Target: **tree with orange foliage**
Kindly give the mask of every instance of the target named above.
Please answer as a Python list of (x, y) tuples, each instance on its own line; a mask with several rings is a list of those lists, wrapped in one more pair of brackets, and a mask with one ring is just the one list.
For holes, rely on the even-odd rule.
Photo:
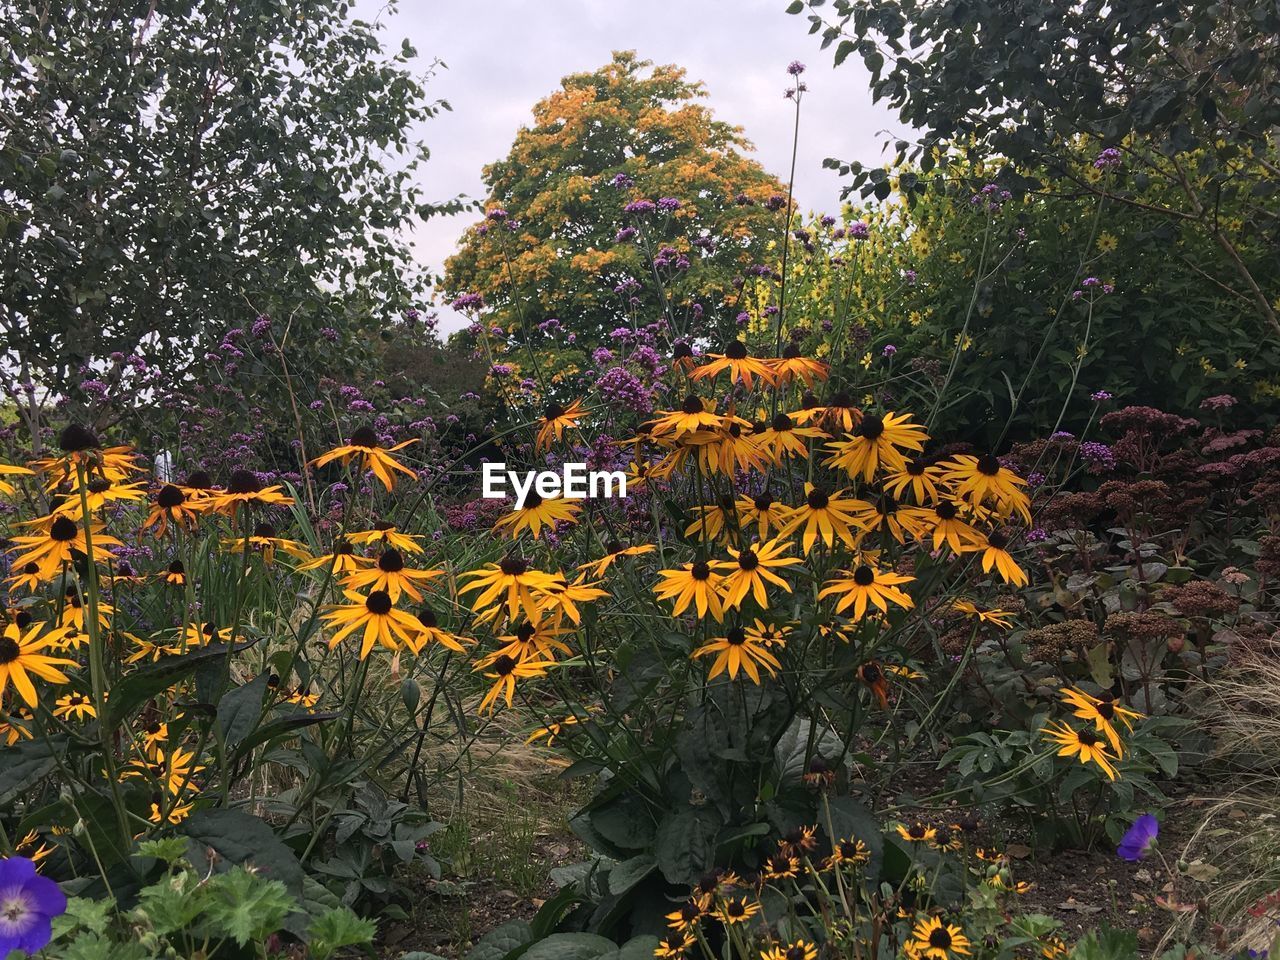
[(447, 261), (443, 290), (452, 297), (479, 294), (486, 305), (486, 324), (504, 328), (507, 346), (530, 346), (557, 370), (572, 365), (593, 347), (608, 343), (609, 331), (666, 318), (669, 338), (706, 337), (716, 342), (734, 329), (739, 287), (750, 266), (766, 261), (768, 243), (781, 239), (785, 224), (786, 187), (747, 155), (752, 148), (737, 127), (716, 119), (699, 100), (707, 95), (701, 83), (689, 81), (683, 69), (637, 59), (635, 52), (617, 52), (601, 70), (564, 77), (561, 88), (534, 106), (532, 126), (520, 129), (508, 157), (485, 167), (486, 217), (467, 231), (456, 254)]

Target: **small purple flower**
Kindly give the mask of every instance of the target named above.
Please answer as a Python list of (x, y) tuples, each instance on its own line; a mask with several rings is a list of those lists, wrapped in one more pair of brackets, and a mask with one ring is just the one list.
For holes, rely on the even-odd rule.
[(787, 68), (787, 73), (793, 76), (798, 76), (804, 72), (806, 68), (804, 64), (798, 61), (792, 61)]
[(623, 243), (633, 238), (638, 234), (638, 230), (633, 226), (628, 226), (619, 230), (615, 236), (615, 243)]
[(1118, 857), (1133, 862), (1137, 862), (1146, 856), (1156, 845), (1159, 829), (1158, 819), (1153, 814), (1142, 814), (1123, 835), (1117, 850)]
[(848, 227), (848, 235), (854, 239), (867, 239), (869, 236), (869, 227), (864, 221), (856, 221)]
[(20, 951), (33, 955), (44, 948), (52, 938), (51, 919), (66, 912), (67, 900), (55, 882), (37, 874), (32, 860), (22, 857), (12, 857), (0, 860), (0, 950), (5, 957), (12, 951)]
[(1047, 540), (1048, 536), (1045, 530), (1041, 528), (1031, 528), (1024, 537), (1024, 541), (1028, 544), (1043, 542)]
[(509, 216), (505, 209), (498, 207), (490, 208), (486, 213), (486, 219), (494, 221), (503, 221)]
[(468, 293), (460, 296), (451, 302), (451, 307), (456, 310), (475, 309), (483, 309), (485, 305), (483, 298), (479, 293)]
[(620, 172), (613, 177), (609, 182), (611, 186), (621, 189), (628, 189), (634, 185), (634, 181), (630, 176), (625, 173)]
[(1090, 399), (1094, 402), (1099, 403), (1107, 401), (1112, 399), (1113, 395), (1109, 392), (1105, 390), (1099, 390), (1090, 395)]
[(645, 199), (633, 201), (625, 205), (624, 212), (632, 214), (652, 213), (656, 208), (655, 202)]
[(1098, 156), (1093, 163), (1094, 168), (1101, 170), (1112, 169), (1119, 167), (1121, 163), (1121, 153), (1117, 148), (1111, 147), (1103, 150)]
[(665, 211), (673, 211), (679, 209), (682, 205), (682, 201), (677, 198), (671, 197), (663, 197), (658, 199), (657, 204), (658, 209)]
[(891, 358), (897, 353), (897, 347), (893, 344), (886, 344), (881, 352), (883, 357), (887, 358)]

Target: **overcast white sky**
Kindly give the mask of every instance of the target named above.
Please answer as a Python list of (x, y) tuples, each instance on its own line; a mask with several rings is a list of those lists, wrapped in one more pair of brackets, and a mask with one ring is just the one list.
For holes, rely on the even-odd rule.
[[(482, 166), (507, 154), (518, 128), (530, 121), (532, 104), (555, 89), (565, 74), (591, 70), (609, 61), (613, 50), (634, 49), (644, 59), (683, 66), (691, 79), (703, 81), (716, 117), (743, 127), (764, 167), (784, 180), (789, 168), (793, 106), (782, 94), (791, 83), (785, 68), (794, 59), (807, 65), (796, 178), (796, 197), (806, 209), (836, 211), (841, 179), (820, 166), (826, 156), (880, 163), (886, 132), (902, 130), (894, 115), (870, 99), (867, 74), (855, 54), (836, 70), (831, 65), (832, 49), (819, 50), (819, 37), (808, 35), (806, 17), (786, 15), (787, 0), (403, 0), (395, 14), (385, 14), (383, 0), (356, 0), (355, 16), (380, 20), (387, 43), (397, 45), (406, 37), (416, 48), (424, 65), (437, 56), (448, 65), (429, 86), (430, 97), (447, 99), (454, 109), (427, 124), (421, 134), (433, 153), (420, 178), (429, 199), (445, 200), (460, 193), (483, 199)], [(474, 214), (429, 220), (415, 235), (415, 251), (423, 265), (437, 272)], [(456, 329), (461, 322), (445, 316), (443, 329)]]

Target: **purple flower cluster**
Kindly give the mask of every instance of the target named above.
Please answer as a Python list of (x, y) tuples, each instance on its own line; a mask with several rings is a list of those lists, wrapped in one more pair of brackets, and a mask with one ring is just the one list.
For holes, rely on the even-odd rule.
[(1121, 154), (1118, 148), (1110, 147), (1101, 151), (1097, 158), (1093, 161), (1093, 165), (1096, 169), (1105, 170), (1118, 168), (1121, 164)]
[(624, 207), (624, 212), (631, 214), (645, 214), (653, 212), (656, 208), (656, 204), (653, 201), (645, 199), (630, 201)]
[(1012, 193), (996, 184), (988, 183), (982, 187), (979, 193), (971, 197), (971, 204), (977, 207), (983, 207), (990, 212), (996, 212), (1002, 209), (1004, 203), (1012, 199)]
[(1113, 471), (1116, 467), (1116, 458), (1112, 449), (1108, 444), (1092, 441), (1086, 441), (1080, 444), (1079, 450), (1081, 457), (1088, 466), (1089, 472), (1095, 474), (1107, 473)]

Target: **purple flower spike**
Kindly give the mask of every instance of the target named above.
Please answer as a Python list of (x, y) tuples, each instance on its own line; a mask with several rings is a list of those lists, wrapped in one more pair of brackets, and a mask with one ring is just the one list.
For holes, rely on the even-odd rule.
[(44, 948), (52, 938), (51, 919), (65, 913), (68, 901), (55, 882), (36, 873), (33, 861), (22, 857), (0, 859), (0, 955), (7, 955), (12, 951), (21, 951), (33, 955)]
[(1142, 859), (1155, 847), (1159, 830), (1158, 818), (1151, 814), (1142, 814), (1126, 832), (1122, 838), (1117, 850), (1118, 856), (1129, 861), (1136, 862)]

